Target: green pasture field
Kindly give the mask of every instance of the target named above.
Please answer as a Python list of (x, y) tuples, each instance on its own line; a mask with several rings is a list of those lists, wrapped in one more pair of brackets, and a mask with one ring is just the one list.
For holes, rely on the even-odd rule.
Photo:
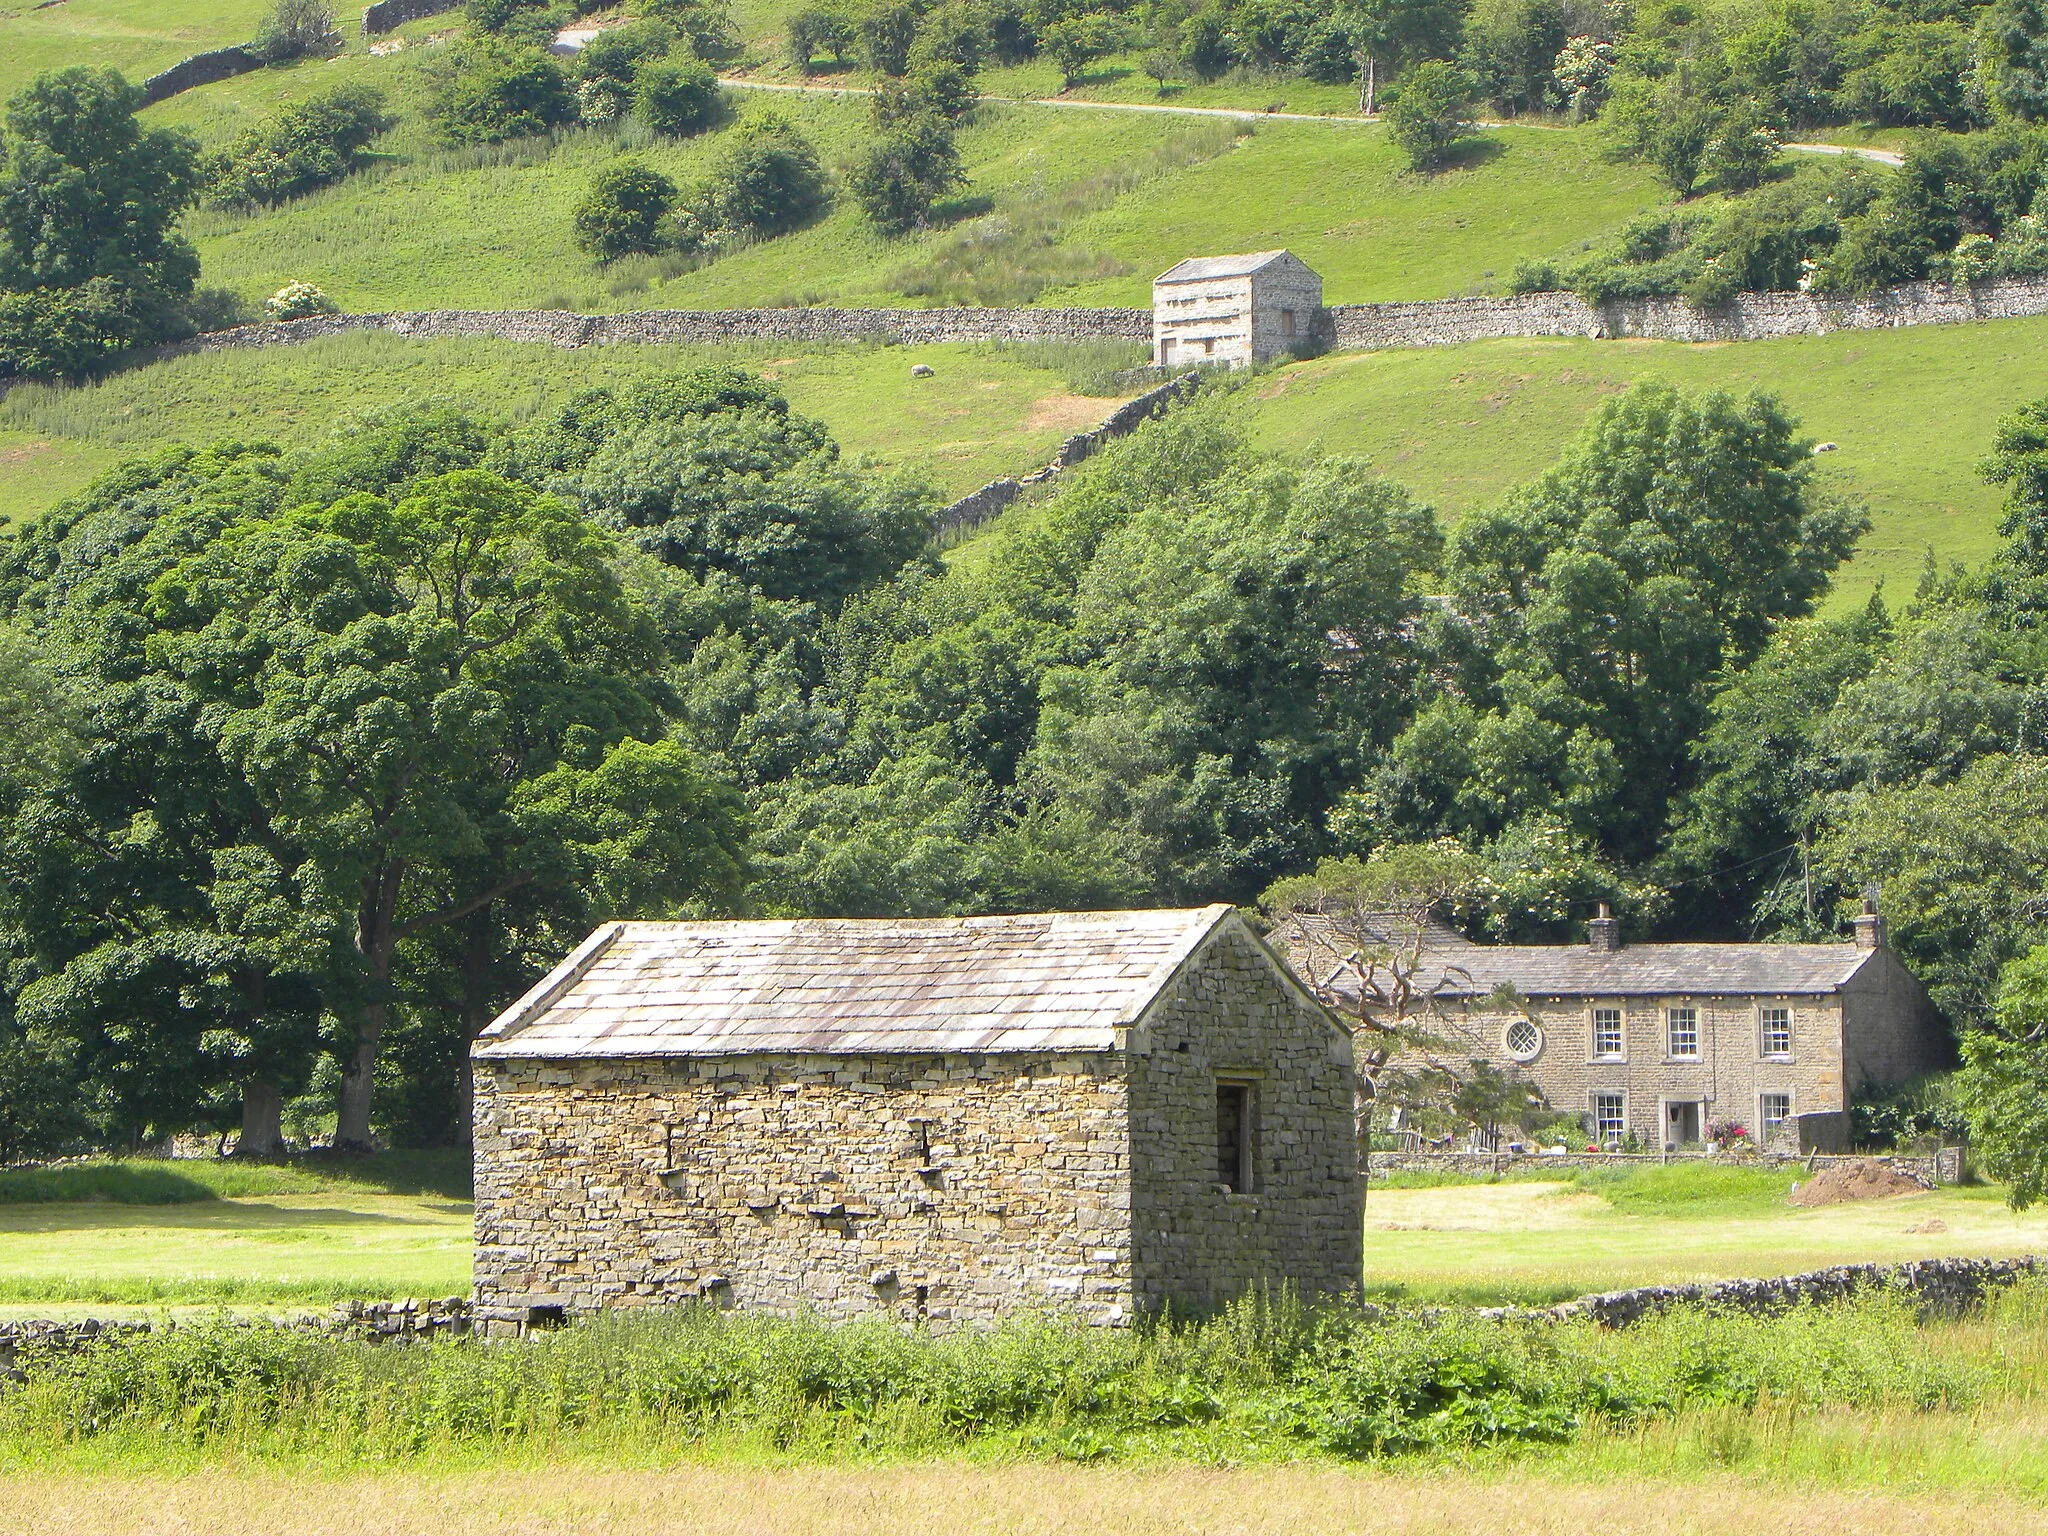
[[(878, 305), (955, 302), (1145, 305), (1153, 275), (1191, 252), (1290, 246), (1323, 272), (1330, 302), (1439, 296), (1498, 285), (1519, 257), (1582, 246), (1663, 199), (1645, 170), (1608, 161), (1591, 133), (1506, 128), (1468, 165), (1430, 178), (1409, 175), (1379, 126), (1279, 122), (1250, 124), (1166, 115), (987, 104), (959, 138), (971, 182), (930, 233), (898, 240), (877, 235), (846, 196), (812, 226), (704, 264), (643, 260), (604, 268), (573, 248), (570, 214), (596, 169), (625, 150), (640, 155), (686, 189), (702, 181), (728, 130), (651, 144), (630, 127), (458, 151), (435, 147), (420, 115), (437, 46), (381, 57), (358, 55), (242, 77), (185, 93), (150, 110), (149, 117), (218, 144), (286, 102), (348, 80), (383, 87), (402, 121), (378, 146), (374, 168), (280, 209), (194, 212), (185, 222), (205, 265), (202, 281), (256, 301), (291, 280), (315, 281), (345, 309), (722, 307), (808, 303)], [(782, 111), (813, 139), (828, 167), (842, 171), (873, 135), (867, 98), (733, 92), (735, 109)]]
[[(41, 6), (30, 0), (11, 0), (0, 12), (0, 101), (4, 101), (41, 72), (81, 64), (116, 68), (138, 83), (190, 54), (252, 39), (273, 0), (64, 0)], [(336, 8), (338, 28), (351, 37), (358, 31), (362, 5), (343, 0)]]
[(1838, 576), (1831, 602), (1838, 608), (1863, 601), (1881, 580), (1893, 600), (1909, 598), (1931, 547), (1940, 561), (1979, 563), (1996, 549), (2000, 492), (1979, 480), (1974, 465), (1990, 448), (1998, 416), (2048, 392), (2048, 317), (1729, 344), (1531, 338), (1399, 351), (1335, 354), (1280, 369), (1251, 385), (1247, 409), (1254, 437), (1279, 452), (1362, 452), (1384, 473), (1435, 504), (1449, 522), (1494, 500), (1550, 463), (1597, 403), (1643, 378), (1689, 387), (1775, 391), (1813, 439), (1839, 445), (1818, 460), (1818, 485), (1863, 500), (1874, 523), (1857, 556)]
[[(716, 361), (731, 361), (775, 380), (796, 410), (822, 418), (848, 454), (865, 454), (884, 467), (923, 476), (942, 494), (955, 497), (1000, 475), (1041, 466), (1065, 437), (1101, 421), (1116, 400), (1077, 395), (1061, 375), (996, 347), (968, 344), (921, 347), (740, 347), (612, 346), (573, 350), (480, 338), (416, 339), (363, 331), (296, 346), (192, 354), (128, 370), (85, 387), (19, 385), (0, 402), (0, 520), (19, 519), (61, 498), (116, 463), (168, 442), (202, 443), (229, 437), (311, 447), (356, 414), (408, 398), (448, 400), (490, 417), (516, 420), (563, 403), (577, 391)], [(910, 369), (921, 361), (936, 370), (932, 378), (912, 378)]]
[(1671, 1166), (1565, 1180), (1464, 1183), (1418, 1188), (1372, 1186), (1367, 1199), (1365, 1267), (1369, 1295), (1442, 1302), (1545, 1304), (1585, 1293), (1637, 1286), (1794, 1273), (1843, 1263), (1888, 1262), (1947, 1255), (2000, 1257), (2048, 1251), (2048, 1211), (2011, 1212), (2000, 1189), (1978, 1186), (1808, 1209), (1789, 1207), (1783, 1198), (1798, 1173)]
[[(466, 1170), (454, 1154), (393, 1154), (363, 1162), (315, 1158), (280, 1166), (193, 1161), (104, 1163), (43, 1174), (0, 1174), (0, 1314), (201, 1304), (277, 1307), (357, 1298), (462, 1294), (470, 1281)], [(1364, 1255), (1370, 1295), (1428, 1302), (1544, 1304), (1584, 1293), (1634, 1285), (1782, 1274), (1849, 1262), (1893, 1262), (1940, 1255), (2004, 1256), (2048, 1250), (2048, 1209), (2013, 1214), (1996, 1187), (1978, 1186), (1808, 1210), (1787, 1207), (1783, 1196), (1798, 1174), (1692, 1165), (1402, 1188), (1375, 1184), (1368, 1197)]]
[(115, 1162), (34, 1173), (0, 1173), (0, 1314), (47, 1316), (201, 1305), (269, 1308), (322, 1305), (351, 1298), (458, 1295), (468, 1292), (472, 1233), (466, 1161), (452, 1154), (391, 1154), (363, 1160), (304, 1159), (285, 1167), (199, 1160)]

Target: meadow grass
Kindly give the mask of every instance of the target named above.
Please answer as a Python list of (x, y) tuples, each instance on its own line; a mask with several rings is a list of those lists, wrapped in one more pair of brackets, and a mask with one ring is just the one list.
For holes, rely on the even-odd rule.
[(1461, 1311), (1371, 1311), (1254, 1293), (1210, 1321), (1102, 1331), (1054, 1314), (1017, 1314), (997, 1326), (940, 1333), (904, 1330), (886, 1318), (839, 1324), (690, 1308), (603, 1316), (523, 1340), (392, 1348), (332, 1336), (203, 1321), (76, 1354), (23, 1353), (20, 1380), (0, 1388), (0, 1465), (37, 1466), (87, 1453), (103, 1463), (147, 1467), (194, 1456), (340, 1467), (406, 1460), (426, 1467), (550, 1451), (672, 1459), (776, 1456), (822, 1462), (959, 1454), (1066, 1460), (1372, 1460), (1556, 1453), (1590, 1437), (1639, 1435), (1686, 1415), (1952, 1415), (2032, 1399), (2048, 1370), (2048, 1287), (2027, 1281), (1962, 1320), (1918, 1320), (1905, 1300), (1885, 1294), (1763, 1318), (1679, 1308), (1619, 1332), (1576, 1321), (1489, 1318)]
[[(0, 1475), (0, 1533), (91, 1532), (122, 1536), (219, 1529), (259, 1536), (397, 1536), (429, 1530), (449, 1536), (635, 1536), (654, 1530), (713, 1536), (884, 1536), (927, 1531), (956, 1536), (1302, 1536), (1467, 1536), (1476, 1531), (1508, 1536), (1698, 1536), (1710, 1532), (1804, 1536), (1820, 1529), (1855, 1536), (2011, 1536), (2039, 1524), (2038, 1495), (1990, 1475), (1965, 1416), (1942, 1416), (1938, 1449), (1923, 1431), (1896, 1455), (1896, 1423), (1859, 1414), (1799, 1434), (1798, 1449), (1842, 1450), (1819, 1476), (1781, 1475), (1757, 1453), (1670, 1473), (1647, 1466), (1648, 1446), (1632, 1439), (1633, 1464), (1590, 1470), (1549, 1458), (1482, 1467), (1188, 1464), (1094, 1466), (956, 1459), (824, 1467), (778, 1461), (654, 1464), (623, 1456), (540, 1455), (473, 1469), (403, 1467), (314, 1472), (229, 1464), (156, 1474), (76, 1468)], [(1690, 1434), (1723, 1443), (1735, 1433), (1722, 1415), (1678, 1420)], [(1977, 1476), (1933, 1481), (1914, 1474), (1931, 1462), (1978, 1464)], [(2038, 1465), (2038, 1439), (2021, 1447), (2021, 1465)]]
[(1777, 393), (1810, 438), (1839, 445), (1817, 461), (1816, 485), (1863, 501), (1874, 523), (1853, 560), (1838, 573), (1830, 602), (1837, 611), (1863, 602), (1881, 581), (1891, 601), (1910, 598), (1930, 548), (1941, 562), (1980, 563), (1996, 550), (1999, 492), (1980, 481), (1974, 465), (1989, 450), (1999, 416), (2048, 392), (2048, 317), (1718, 345), (1544, 338), (1398, 351), (1334, 354), (1277, 370), (1255, 381), (1243, 398), (1254, 439), (1291, 455), (1313, 451), (1358, 453), (1435, 505), (1449, 522), (1488, 504), (1553, 461), (1596, 405), (1641, 379), (1659, 379), (1688, 388), (1764, 389)]
[[(19, 385), (0, 402), (0, 521), (23, 518), (67, 495), (116, 463), (166, 443), (238, 438), (311, 448), (352, 417), (405, 399), (448, 401), (495, 419), (518, 420), (559, 405), (580, 390), (717, 361), (733, 362), (776, 380), (796, 409), (824, 420), (847, 453), (926, 480), (943, 496), (957, 496), (1000, 475), (1022, 473), (1044, 463), (1065, 436), (1101, 421), (1113, 402), (1078, 395), (1062, 373), (1100, 368), (1098, 351), (1016, 354), (970, 343), (928, 347), (752, 345), (731, 347), (611, 346), (570, 350), (483, 338), (410, 338), (363, 331), (296, 346), (193, 354), (130, 369), (85, 387)], [(937, 371), (932, 378), (913, 378), (910, 368), (921, 361)]]

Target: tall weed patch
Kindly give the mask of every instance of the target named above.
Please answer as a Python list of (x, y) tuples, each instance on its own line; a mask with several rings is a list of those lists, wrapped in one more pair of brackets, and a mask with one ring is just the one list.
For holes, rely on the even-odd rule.
[(617, 1314), (516, 1342), (376, 1345), (304, 1332), (215, 1323), (59, 1355), (24, 1353), (20, 1381), (0, 1387), (0, 1435), (19, 1452), (98, 1441), (148, 1458), (178, 1450), (377, 1461), (442, 1451), (509, 1451), (588, 1439), (662, 1450), (737, 1443), (797, 1455), (923, 1454), (982, 1446), (1093, 1459), (1127, 1450), (1226, 1449), (1234, 1455), (1373, 1457), (1536, 1445), (1704, 1410), (1932, 1409), (1972, 1405), (1994, 1386), (2029, 1389), (2040, 1373), (2048, 1308), (2033, 1285), (1966, 1324), (1920, 1325), (1903, 1302), (1885, 1296), (1764, 1319), (1681, 1310), (1618, 1333), (1574, 1323), (1457, 1313), (1385, 1313), (1303, 1306), (1287, 1295), (1251, 1297), (1214, 1320), (1105, 1332), (1050, 1314), (1023, 1315), (992, 1329), (932, 1335), (877, 1320), (845, 1324), (745, 1316), (706, 1309)]

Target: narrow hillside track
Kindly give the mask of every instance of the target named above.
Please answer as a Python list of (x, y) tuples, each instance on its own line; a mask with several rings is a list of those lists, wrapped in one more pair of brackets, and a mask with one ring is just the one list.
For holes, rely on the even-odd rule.
[[(1381, 115), (1307, 113), (1149, 103), (1110, 102), (1060, 98), (1013, 97), (985, 94), (977, 97), (978, 102), (1075, 110), (1181, 115), (1248, 121), (1310, 122), (1353, 127), (1375, 125), (1382, 121)], [(870, 87), (792, 84), (756, 81), (728, 75), (720, 83), (736, 89), (840, 97), (866, 97), (876, 94)], [(1894, 167), (1903, 165), (1903, 157), (1896, 152), (1866, 147), (1799, 142), (1783, 144), (1784, 151), (1855, 157)], [(1481, 128), (1520, 127), (1563, 132), (1565, 124), (1480, 122), (1475, 125)]]

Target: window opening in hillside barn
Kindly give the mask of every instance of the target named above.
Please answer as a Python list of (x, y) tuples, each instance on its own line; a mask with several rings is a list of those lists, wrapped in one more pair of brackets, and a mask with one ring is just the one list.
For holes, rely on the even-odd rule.
[(1295, 310), (1290, 309), (1282, 309), (1280, 313), (1282, 334), (1286, 337), (1293, 337), (1297, 335)]
[(1217, 1088), (1217, 1160), (1218, 1181), (1232, 1193), (1246, 1193), (1251, 1191), (1255, 1104), (1253, 1085), (1245, 1083), (1218, 1083)]
[(1205, 355), (1213, 355), (1214, 349), (1214, 338), (1203, 338), (1202, 343)]
[(1618, 1146), (1626, 1134), (1625, 1097), (1617, 1091), (1593, 1094), (1593, 1107), (1597, 1141), (1604, 1147)]
[(1789, 1009), (1773, 1007), (1762, 1009), (1762, 1052), (1766, 1057), (1789, 1058), (1792, 1050), (1791, 1018)]
[(1791, 1117), (1791, 1095), (1782, 1093), (1764, 1093), (1759, 1098), (1759, 1120), (1763, 1137), (1768, 1141)]
[(1619, 1008), (1596, 1008), (1593, 1012), (1593, 1055), (1599, 1059), (1620, 1059), (1623, 1054), (1623, 1035), (1622, 1012)]
[(1699, 1053), (1698, 1013), (1695, 1007), (1681, 1006), (1667, 1009), (1667, 1054), (1674, 1058), (1697, 1058)]

